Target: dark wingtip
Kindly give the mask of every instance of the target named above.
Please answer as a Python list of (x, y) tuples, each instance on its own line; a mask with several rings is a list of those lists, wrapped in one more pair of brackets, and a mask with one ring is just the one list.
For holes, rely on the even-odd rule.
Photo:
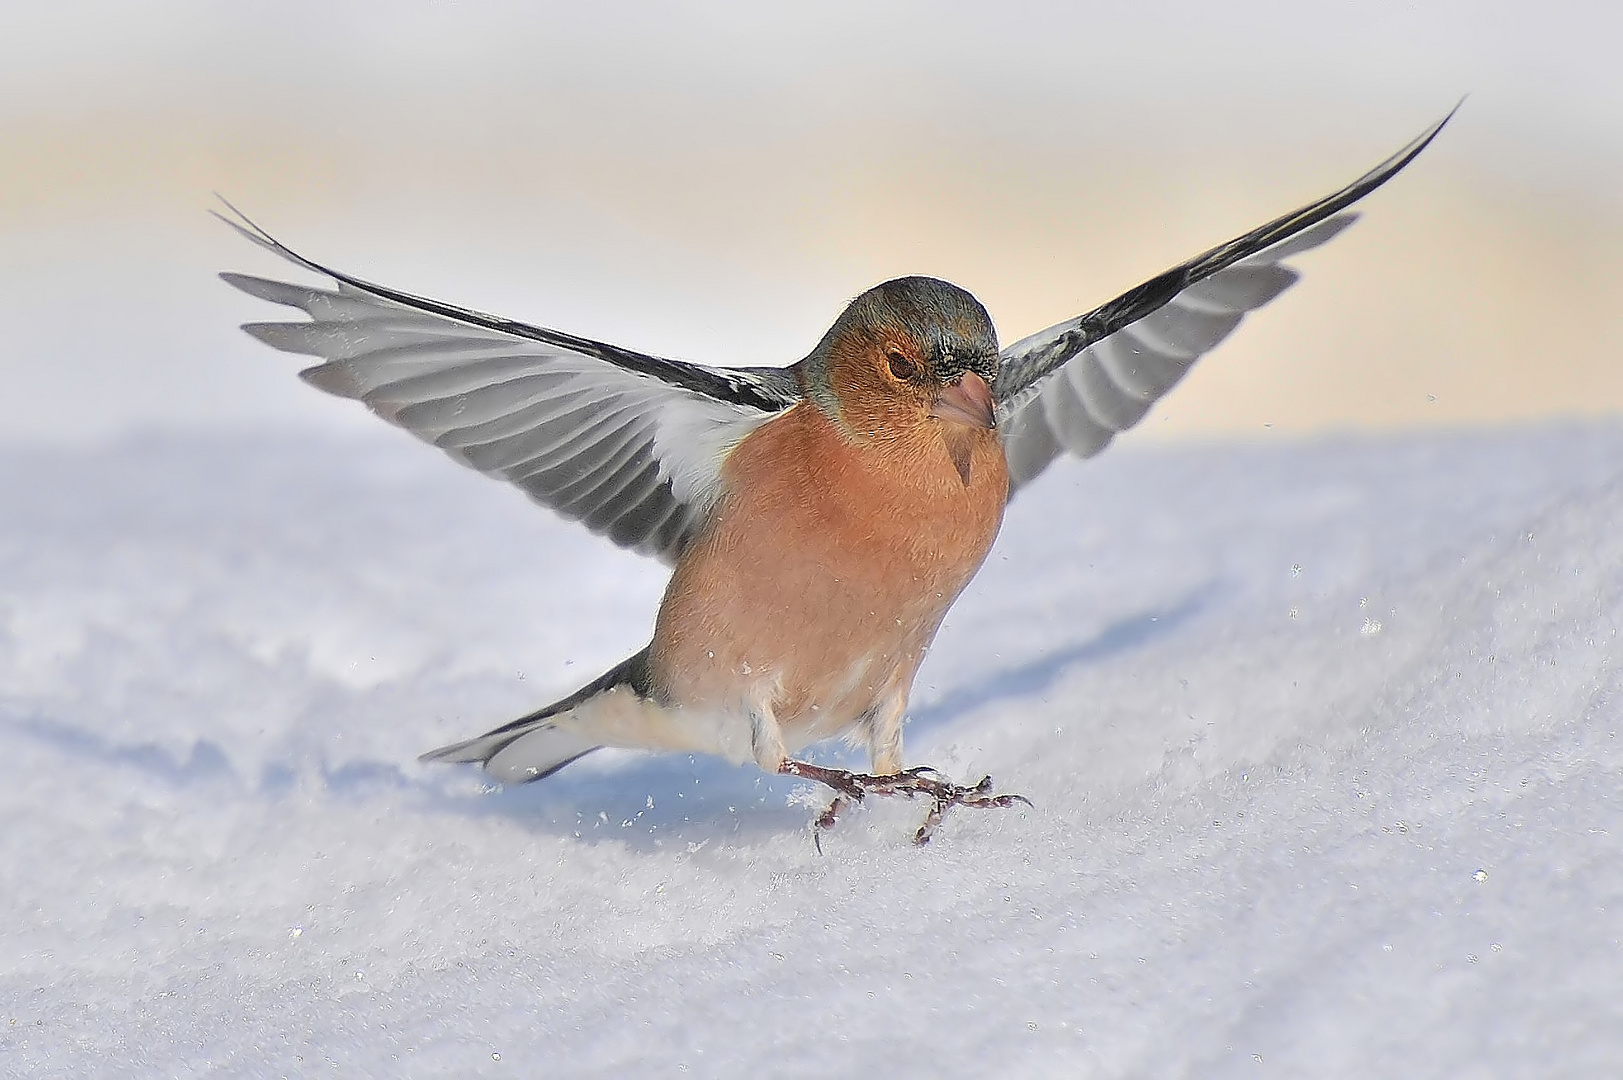
[(207, 212), (251, 241), (274, 251), (280, 250), (281, 246), (261, 227), (216, 190), (213, 194), (228, 213), (222, 213), (217, 209), (210, 207)]
[(1463, 95), (1449, 111), (1414, 140), (1410, 146), (1399, 152), (1400, 162), (1398, 169), (1405, 165), (1427, 147), (1452, 119), (1463, 105), (1469, 95)]
[(277, 240), (255, 221), (219, 193), (215, 191), (214, 196), (228, 212), (230, 216), (210, 207), (208, 212), (251, 242), (303, 268), (338, 281), (361, 286), (373, 292), (382, 292), (376, 288), (334, 271), (299, 254)]
[(218, 191), (213, 191), (213, 197), (229, 212), (231, 218), (211, 207), (207, 212), (226, 223), (251, 229), (262, 234), (263, 230), (242, 211)]

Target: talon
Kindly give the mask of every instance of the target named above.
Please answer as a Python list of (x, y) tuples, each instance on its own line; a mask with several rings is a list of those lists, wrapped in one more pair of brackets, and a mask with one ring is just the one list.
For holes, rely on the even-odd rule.
[(815, 828), (820, 832), (832, 826), (848, 801), (843, 794), (835, 797), (821, 815), (816, 819)]
[(913, 842), (917, 846), (922, 846), (928, 844), (936, 828), (940, 823), (950, 803), (937, 798), (933, 803), (924, 821), (916, 832)]
[(932, 804), (914, 838), (914, 844), (927, 844), (947, 811), (957, 805), (979, 808), (1005, 808), (1020, 803), (1030, 807), (1030, 800), (1018, 794), (992, 795), (992, 776), (984, 776), (974, 786), (959, 786), (945, 779), (940, 771), (928, 766), (920, 766), (885, 776), (856, 773), (790, 760), (781, 765), (780, 772), (823, 783), (835, 791), (835, 798), (814, 823), (814, 843), (821, 854), (821, 833), (834, 825), (841, 811), (851, 802), (860, 802), (867, 794), (882, 795), (929, 796)]
[(815, 821), (813, 825), (814, 844), (819, 855), (823, 854), (821, 839), (823, 833), (834, 825), (840, 813), (848, 802), (847, 796), (837, 793), (823, 812)]

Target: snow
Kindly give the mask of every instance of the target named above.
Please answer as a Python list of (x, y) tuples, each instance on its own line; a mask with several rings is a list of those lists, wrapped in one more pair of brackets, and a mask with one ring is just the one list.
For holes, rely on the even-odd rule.
[(1093, 463), (1061, 465), (1020, 496), (989, 564), (952, 614), (919, 682), (907, 756), (1029, 795), (1034, 809), (952, 813), (927, 849), (906, 842), (922, 807), (878, 804), (853, 813), (814, 851), (812, 788), (706, 760), (603, 753), (529, 788), (493, 790), (476, 771), (417, 765), (415, 755), (564, 693), (645, 642), (663, 574), (386, 430), (372, 438), (148, 437), (83, 451), (9, 448), (0, 469), (0, 1074), (17, 1076), (876, 1075), (1583, 1077), (1623, 1073), (1623, 768), (1615, 662), (1623, 603), (1623, 427), (1565, 427), (1111, 451)]

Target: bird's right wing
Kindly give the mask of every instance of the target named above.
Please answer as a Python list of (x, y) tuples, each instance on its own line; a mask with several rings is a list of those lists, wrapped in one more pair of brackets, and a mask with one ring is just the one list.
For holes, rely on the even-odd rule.
[(1261, 226), (1161, 274), (1087, 314), (1043, 330), (1004, 347), (994, 393), (1013, 488), (1025, 485), (1065, 450), (1084, 458), (1099, 452), (1118, 433), (1132, 426), (1210, 350), (1227, 337), (1247, 313), (1277, 297), (1298, 278), (1284, 261), (1328, 241), (1357, 219), (1346, 209), (1390, 179), (1425, 148), (1452, 116), (1451, 112), (1402, 149), (1345, 188)]
[(481, 472), (513, 483), (540, 503), (629, 549), (674, 562), (719, 497), (721, 464), (734, 445), (757, 426), (799, 400), (799, 388), (788, 370), (771, 368), (719, 369), (654, 357), (547, 329), (506, 320), (372, 284), (304, 259), (243, 218), (227, 222), (260, 246), (337, 283), (333, 291), (230, 273), (223, 280), (255, 297), (303, 310), (312, 321), (247, 324), (245, 331), (278, 349), (320, 357), (324, 362), (301, 372), (302, 378), (326, 392), (362, 401), (370, 410)]

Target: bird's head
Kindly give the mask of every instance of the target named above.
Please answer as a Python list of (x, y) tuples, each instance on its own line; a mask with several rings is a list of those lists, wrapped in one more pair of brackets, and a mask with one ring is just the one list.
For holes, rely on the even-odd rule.
[(995, 427), (992, 386), (998, 372), (999, 356), (995, 329), (985, 308), (967, 291), (938, 279), (914, 276), (891, 280), (865, 291), (848, 306), (801, 367), (808, 397), (852, 436), (862, 441), (900, 437), (927, 425), (985, 432)]

